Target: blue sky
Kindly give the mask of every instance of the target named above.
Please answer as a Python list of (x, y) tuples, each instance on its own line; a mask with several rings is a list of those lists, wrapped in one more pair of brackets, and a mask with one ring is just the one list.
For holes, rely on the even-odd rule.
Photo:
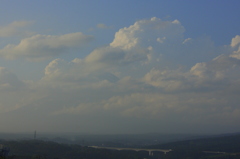
[(103, 133), (144, 133), (149, 132), (212, 133), (239, 132), (240, 110), (239, 104), (240, 81), (239, 67), (240, 62), (239, 1), (235, 0), (203, 0), (199, 1), (181, 0), (162, 1), (158, 0), (147, 1), (141, 0), (124, 1), (96, 0), (89, 1), (85, 0), (55, 1), (32, 1), (28, 0), (16, 1), (10, 0), (1, 2), (0, 11), (0, 104), (1, 111), (0, 120), (2, 132), (31, 132), (35, 130), (39, 132), (80, 132)]

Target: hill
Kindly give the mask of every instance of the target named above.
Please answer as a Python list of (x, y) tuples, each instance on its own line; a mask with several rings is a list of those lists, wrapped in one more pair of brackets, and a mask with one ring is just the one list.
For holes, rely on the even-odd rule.
[(234, 134), (232, 135), (224, 135), (216, 137), (214, 137), (199, 139), (190, 140), (175, 142), (150, 146), (147, 148), (162, 149), (172, 149), (173, 151), (169, 154), (167, 158), (171, 159), (172, 157), (173, 159), (177, 157), (178, 159), (183, 158), (192, 158), (197, 159), (212, 158), (210, 159), (217, 158), (232, 158), (230, 159), (240, 158), (240, 134)]
[(11, 149), (9, 156), (8, 155), (7, 159), (97, 159), (141, 159), (145, 158), (152, 159), (159, 159), (157, 158), (166, 159), (240, 159), (240, 134), (235, 134), (233, 135), (226, 135), (215, 137), (188, 140), (161, 144), (145, 147), (149, 149), (170, 149), (174, 150), (165, 154), (161, 152), (154, 152), (151, 157), (147, 151), (138, 151), (140, 152), (125, 150), (120, 151), (114, 150), (100, 149), (96, 149), (91, 147), (83, 146), (75, 144), (66, 144), (49, 141), (35, 140), (3, 141), (0, 142)]

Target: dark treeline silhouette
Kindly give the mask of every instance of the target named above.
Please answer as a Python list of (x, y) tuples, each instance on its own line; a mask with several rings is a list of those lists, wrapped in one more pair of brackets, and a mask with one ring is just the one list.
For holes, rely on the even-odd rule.
[(153, 152), (153, 156), (149, 156), (149, 153), (145, 151), (122, 151), (102, 149), (97, 149), (85, 146), (69, 144), (63, 144), (50, 141), (32, 140), (6, 141), (2, 140), (1, 143), (10, 148), (10, 152), (8, 157), (5, 159), (97, 159), (141, 159), (145, 158), (152, 159), (159, 159), (157, 158), (166, 159), (230, 159), (240, 159), (240, 135), (230, 135), (226, 136), (207, 138), (175, 142), (165, 144), (161, 144), (148, 147), (146, 148), (165, 149), (170, 149), (174, 150), (166, 154), (159, 152)]

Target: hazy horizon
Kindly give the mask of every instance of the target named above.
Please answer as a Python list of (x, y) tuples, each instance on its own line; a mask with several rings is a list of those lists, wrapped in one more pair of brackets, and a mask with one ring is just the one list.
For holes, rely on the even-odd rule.
[(0, 132), (61, 132), (109, 134), (140, 134), (153, 132), (170, 133), (215, 134), (240, 132), (240, 100), (239, 96), (240, 88), (240, 23), (238, 18), (240, 1), (236, 0), (229, 1), (205, 0), (198, 1), (174, 0), (169, 1), (161, 0), (146, 1), (140, 0), (125, 1), (98, 0), (40, 1), (21, 0), (23, 1), (2, 1), (0, 9)]

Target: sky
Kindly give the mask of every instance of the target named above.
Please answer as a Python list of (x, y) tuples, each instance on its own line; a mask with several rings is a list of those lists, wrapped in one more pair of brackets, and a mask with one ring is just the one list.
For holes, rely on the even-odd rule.
[(240, 132), (240, 32), (239, 9), (240, 1), (236, 0), (180, 0), (133, 0), (129, 1), (103, 0), (57, 0), (43, 0), (39, 1), (29, 0), (2, 0), (0, 10), (0, 132), (52, 132), (99, 133), (110, 134), (145, 133), (157, 132), (162, 133), (229, 133)]

